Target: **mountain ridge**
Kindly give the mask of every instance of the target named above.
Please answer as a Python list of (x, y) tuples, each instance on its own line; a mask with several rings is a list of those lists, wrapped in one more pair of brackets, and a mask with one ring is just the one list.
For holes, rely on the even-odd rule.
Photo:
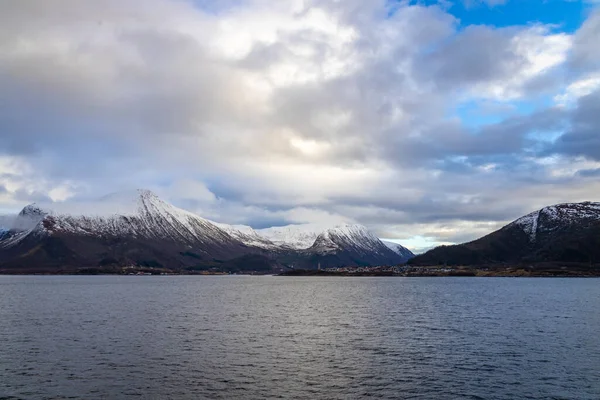
[[(176, 207), (162, 200), (152, 192), (145, 190), (138, 190), (132, 193), (110, 195), (93, 202), (72, 204), (66, 203), (47, 205), (34, 203), (23, 208), (16, 218), (11, 229), (0, 237), (0, 268), (18, 268), (67, 266), (72, 268), (78, 265), (87, 266), (130, 264), (151, 264), (174, 269), (211, 267), (242, 257), (253, 255), (262, 257), (261, 261), (270, 266), (292, 264), (304, 267), (314, 267), (318, 264), (336, 266), (345, 263), (353, 263), (357, 265), (394, 264), (402, 263), (406, 260), (390, 250), (363, 227), (348, 225), (345, 230), (335, 227), (323, 232), (310, 232), (316, 238), (314, 243), (298, 247), (297, 243), (289, 243), (273, 234), (265, 236), (250, 227), (239, 225), (235, 226), (217, 223)], [(319, 237), (327, 238), (330, 251), (326, 251), (322, 245), (315, 246)], [(353, 229), (354, 235), (349, 235), (347, 231)], [(258, 258), (254, 257), (251, 262), (257, 262)]]

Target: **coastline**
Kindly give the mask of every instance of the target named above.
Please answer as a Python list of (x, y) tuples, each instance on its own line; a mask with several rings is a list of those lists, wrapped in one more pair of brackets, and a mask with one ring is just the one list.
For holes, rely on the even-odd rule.
[(146, 276), (208, 276), (212, 277), (219, 276), (264, 276), (287, 277), (341, 277), (358, 278), (362, 277), (411, 278), (453, 278), (457, 277), (480, 278), (600, 278), (600, 271), (591, 271), (586, 273), (582, 273), (577, 271), (569, 271), (561, 273), (556, 273), (545, 271), (530, 273), (474, 271), (468, 273), (414, 273), (402, 274), (380, 273), (346, 273), (324, 272), (316, 270), (297, 270), (292, 273), (287, 272), (283, 273), (182, 273), (175, 272), (171, 273), (144, 273), (128, 274), (109, 272), (70, 271), (56, 272), (48, 272), (0, 271), (0, 276), (129, 276), (133, 277)]
[(278, 266), (270, 268), (263, 268), (255, 269), (238, 267), (234, 269), (224, 268), (197, 269), (185, 268), (172, 268), (128, 265), (124, 266), (86, 267), (63, 266), (57, 267), (0, 268), (0, 275), (104, 275), (137, 276), (221, 276), (239, 275), (260, 276), (268, 275), (289, 277), (300, 276), (378, 277), (600, 277), (600, 264), (564, 263), (548, 262), (536, 264), (503, 264), (451, 266), (443, 265), (426, 266), (408, 265), (360, 267), (356, 266), (332, 267), (320, 269), (294, 269), (290, 267)]

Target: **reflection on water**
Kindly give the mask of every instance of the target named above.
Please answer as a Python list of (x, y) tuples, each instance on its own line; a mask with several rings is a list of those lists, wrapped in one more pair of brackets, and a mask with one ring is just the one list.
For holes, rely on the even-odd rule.
[(318, 399), (390, 398), (480, 399), (600, 399), (600, 281), (591, 279), (411, 278), (265, 277), (149, 277), (126, 276), (82, 277), (5, 277), (0, 277), (0, 397), (31, 398), (194, 398), (251, 399), (274, 398)]

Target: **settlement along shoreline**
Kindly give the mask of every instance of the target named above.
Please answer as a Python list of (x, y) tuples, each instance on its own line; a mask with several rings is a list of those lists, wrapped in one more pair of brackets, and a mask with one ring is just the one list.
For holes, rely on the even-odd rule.
[(319, 270), (296, 269), (283, 272), (280, 276), (385, 276), (412, 277), (600, 277), (600, 265), (570, 265), (538, 264), (536, 265), (494, 265), (478, 267), (470, 266), (408, 266), (386, 267), (350, 267), (330, 268)]
[(355, 266), (339, 267), (332, 267), (320, 269), (302, 269), (287, 267), (257, 270), (235, 270), (213, 269), (203, 270), (175, 269), (141, 266), (109, 267), (97, 268), (91, 267), (75, 268), (71, 267), (57, 268), (0, 269), (0, 275), (146, 275), (216, 276), (231, 275), (271, 275), (292, 277), (297, 276), (322, 276), (367, 277), (373, 276), (388, 277), (600, 277), (600, 264), (562, 263), (540, 263), (531, 265), (520, 265), (494, 264), (483, 266), (418, 266), (410, 265), (362, 267)]

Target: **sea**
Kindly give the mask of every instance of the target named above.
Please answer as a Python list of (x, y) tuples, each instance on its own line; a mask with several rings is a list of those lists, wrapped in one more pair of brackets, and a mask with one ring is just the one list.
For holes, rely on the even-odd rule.
[(456, 399), (557, 399), (600, 400), (600, 279), (525, 278), (465, 278), (214, 276), (0, 276), (0, 399)]

